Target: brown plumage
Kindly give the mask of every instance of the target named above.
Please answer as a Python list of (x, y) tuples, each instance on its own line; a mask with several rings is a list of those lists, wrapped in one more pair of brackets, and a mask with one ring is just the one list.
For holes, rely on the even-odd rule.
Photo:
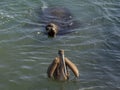
[(71, 62), (68, 58), (64, 57), (64, 50), (59, 50), (58, 52), (59, 56), (55, 58), (48, 68), (47, 73), (49, 78), (53, 78), (57, 80), (63, 81), (68, 80), (70, 75), (68, 69), (69, 67), (77, 78), (78, 76), (79, 78), (79, 73), (78, 69), (75, 64)]

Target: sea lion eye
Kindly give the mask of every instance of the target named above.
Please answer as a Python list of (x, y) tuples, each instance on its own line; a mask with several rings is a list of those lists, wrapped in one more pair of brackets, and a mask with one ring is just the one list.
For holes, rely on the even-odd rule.
[(46, 30), (51, 30), (49, 29), (53, 28), (53, 25), (49, 24), (46, 26)]
[(46, 26), (46, 29), (47, 31), (50, 30), (50, 26)]

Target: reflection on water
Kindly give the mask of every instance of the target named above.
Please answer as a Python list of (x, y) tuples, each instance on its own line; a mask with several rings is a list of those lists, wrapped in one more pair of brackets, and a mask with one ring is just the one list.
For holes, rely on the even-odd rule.
[[(104, 90), (119, 90), (120, 88), (120, 58), (120, 30), (119, 32), (120, 24), (120, 12), (119, 14), (120, 6), (120, 0), (70, 0), (72, 1), (66, 0), (57, 1), (53, 0), (45, 0), (44, 2), (40, 0), (19, 0), (21, 1), (16, 0), (12, 1), (13, 0), (1, 0), (0, 3), (0, 90)], [(56, 5), (60, 6), (64, 6), (70, 9), (76, 19), (80, 21), (81, 25), (78, 29), (74, 29), (75, 32), (63, 36), (59, 36), (53, 39), (49, 38), (43, 34), (43, 28), (41, 23), (36, 22), (39, 18), (38, 12), (40, 7), (43, 8), (53, 6), (57, 6)], [(47, 68), (53, 59), (57, 54), (58, 49), (64, 49), (67, 57), (73, 61), (78, 67), (80, 72), (80, 78), (76, 80), (73, 79), (75, 75), (71, 74), (70, 81), (64, 82), (53, 81), (49, 79), (46, 74)], [(38, 31), (41, 34), (37, 34)], [(43, 6), (44, 3), (44, 7)]]

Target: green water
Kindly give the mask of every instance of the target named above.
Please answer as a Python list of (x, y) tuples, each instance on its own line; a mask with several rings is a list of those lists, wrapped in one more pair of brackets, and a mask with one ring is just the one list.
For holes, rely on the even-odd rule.
[[(118, 0), (42, 0), (44, 1), (38, 0), (0, 0), (0, 90), (119, 90), (120, 88), (120, 1)], [(44, 34), (42, 33), (43, 29), (42, 24), (38, 22), (39, 15), (38, 14), (39, 8), (42, 8), (44, 6), (50, 7), (55, 6), (67, 7), (72, 13), (75, 17), (75, 19), (80, 21), (81, 24), (79, 28), (74, 29), (75, 32), (62, 36), (58, 36), (53, 39), (49, 38)], [(49, 65), (56, 56), (59, 49), (65, 49), (65, 56), (69, 58), (73, 62), (76, 64), (80, 72), (80, 76), (77, 80), (73, 80), (74, 76), (71, 72), (70, 81), (65, 82), (61, 82), (55, 81), (48, 79), (46, 72)], [(42, 32), (38, 35), (37, 32)]]

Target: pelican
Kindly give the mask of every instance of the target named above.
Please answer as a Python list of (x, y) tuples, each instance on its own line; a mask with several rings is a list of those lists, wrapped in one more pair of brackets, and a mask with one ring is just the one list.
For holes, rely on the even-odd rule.
[(59, 56), (55, 58), (48, 68), (47, 73), (49, 78), (54, 78), (52, 79), (63, 81), (68, 80), (70, 75), (68, 70), (68, 66), (70, 68), (76, 77), (79, 77), (79, 71), (75, 64), (70, 61), (67, 57), (64, 57), (64, 50), (59, 50), (58, 53)]

